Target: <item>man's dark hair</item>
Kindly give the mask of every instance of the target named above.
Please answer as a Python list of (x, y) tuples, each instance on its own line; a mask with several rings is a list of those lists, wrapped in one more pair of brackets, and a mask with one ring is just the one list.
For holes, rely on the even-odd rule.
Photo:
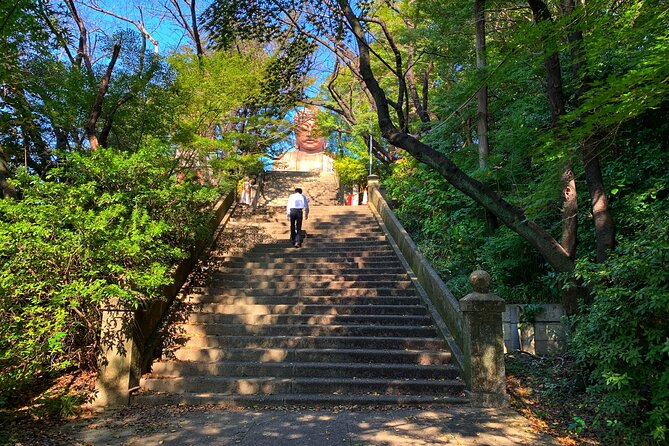
[(300, 188), (296, 188), (295, 191), (297, 193), (302, 194), (302, 189)]

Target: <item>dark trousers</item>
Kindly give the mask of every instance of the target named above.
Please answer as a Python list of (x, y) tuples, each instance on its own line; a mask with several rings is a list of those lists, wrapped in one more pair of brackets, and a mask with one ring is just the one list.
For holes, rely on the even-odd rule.
[(292, 243), (301, 242), (301, 235), (303, 215), (302, 209), (298, 208), (290, 208), (290, 239)]

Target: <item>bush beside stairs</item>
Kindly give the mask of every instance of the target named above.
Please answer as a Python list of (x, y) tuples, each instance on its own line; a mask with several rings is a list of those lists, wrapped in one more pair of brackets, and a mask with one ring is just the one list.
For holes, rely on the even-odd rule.
[[(333, 202), (336, 191), (331, 178), (323, 174), (274, 173), (269, 176), (264, 192), (265, 203), (256, 210), (238, 206), (180, 305), (181, 317), (172, 326), (160, 359), (153, 363), (151, 372), (142, 378), (140, 389), (133, 397), (133, 404), (185, 403), (194, 404), (255, 405), (259, 404), (358, 405), (408, 405), (465, 403), (464, 386), (444, 340), (440, 337), (410, 279), (371, 211), (366, 206), (352, 207), (313, 204)], [(303, 248), (293, 248), (289, 242), (289, 223), (285, 214), (285, 201), (292, 188), (300, 185), (311, 197), (311, 214), (304, 226), (307, 235)]]

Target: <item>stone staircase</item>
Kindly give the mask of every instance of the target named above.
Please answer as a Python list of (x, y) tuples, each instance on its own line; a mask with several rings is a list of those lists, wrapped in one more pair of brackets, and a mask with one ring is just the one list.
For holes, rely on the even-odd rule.
[(332, 205), (338, 204), (338, 200), (337, 195), (338, 185), (335, 173), (304, 172), (278, 172), (267, 172), (264, 186), (258, 201), (259, 206), (267, 206), (271, 207), (278, 206), (286, 206), (288, 197), (296, 187), (301, 187), (311, 206)]
[(339, 404), (406, 404), (410, 405), (466, 403), (464, 387), (444, 341), (439, 335), (407, 274), (370, 210), (366, 206), (352, 207), (313, 204), (332, 193), (326, 186), (317, 195), (313, 187), (310, 219), (304, 225), (307, 235), (303, 248), (292, 248), (288, 240), (288, 222), (279, 196), (288, 194), (293, 187), (302, 186), (308, 194), (309, 187), (283, 172), (282, 194), (270, 187), (264, 191), (278, 206), (262, 206), (254, 212), (247, 208), (238, 207), (221, 235), (205, 269), (181, 304), (183, 318), (173, 326), (174, 333), (164, 351), (163, 358), (153, 364), (151, 373), (143, 376), (140, 392), (133, 397), (138, 404), (171, 403), (244, 405), (265, 404), (301, 404), (316, 405)]

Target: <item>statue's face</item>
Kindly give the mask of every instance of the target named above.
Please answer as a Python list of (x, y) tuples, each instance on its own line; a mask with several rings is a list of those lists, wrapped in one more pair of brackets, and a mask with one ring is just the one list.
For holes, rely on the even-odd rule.
[(299, 112), (295, 115), (295, 133), (296, 145), (299, 150), (310, 153), (315, 153), (324, 151), (325, 147), (325, 137), (318, 135), (318, 133), (315, 118), (315, 112), (312, 110), (306, 109)]

